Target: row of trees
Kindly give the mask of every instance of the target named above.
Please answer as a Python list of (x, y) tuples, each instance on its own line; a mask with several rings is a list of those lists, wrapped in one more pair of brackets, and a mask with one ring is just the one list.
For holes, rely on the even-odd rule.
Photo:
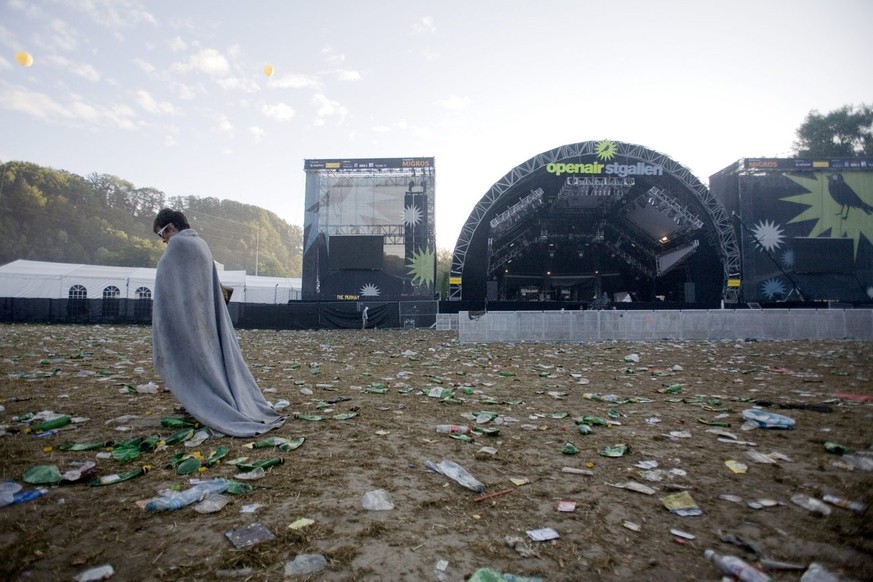
[(67, 172), (24, 162), (8, 162), (0, 166), (0, 228), (4, 234), (0, 250), (0, 264), (19, 259), (154, 268), (163, 251), (163, 245), (151, 230), (153, 218), (160, 209), (167, 206), (182, 210), (192, 224), (209, 243), (215, 259), (229, 270), (245, 270), (249, 273), (270, 276), (300, 277), (302, 265), (302, 228), (287, 223), (273, 213), (255, 206), (213, 198), (170, 196), (152, 187), (138, 188), (126, 180), (106, 174), (91, 174), (86, 178)]
[(811, 111), (797, 130), (793, 150), (796, 157), (838, 157), (873, 156), (873, 106), (863, 104), (859, 106), (847, 105), (823, 115), (816, 110)]

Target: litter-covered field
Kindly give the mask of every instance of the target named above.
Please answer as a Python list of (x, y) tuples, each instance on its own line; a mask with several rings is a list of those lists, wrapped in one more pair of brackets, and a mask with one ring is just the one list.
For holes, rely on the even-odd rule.
[[(185, 415), (152, 369), (149, 327), (7, 325), (0, 327), (0, 444), (4, 502), (17, 501), (0, 509), (0, 578), (7, 580), (278, 580), (502, 580), (594, 580), (718, 580), (723, 572), (703, 551), (736, 556), (786, 582), (828, 573), (856, 580), (873, 580), (873, 449), (873, 343), (856, 341), (459, 344), (454, 333), (425, 330), (309, 331), (238, 331), (243, 352), (266, 397), (290, 416), (284, 427), (257, 439), (219, 438), (184, 424)], [(452, 432), (437, 432), (437, 425), (467, 426)], [(149, 511), (158, 504), (183, 507)], [(39, 423), (61, 417), (40, 431)]]

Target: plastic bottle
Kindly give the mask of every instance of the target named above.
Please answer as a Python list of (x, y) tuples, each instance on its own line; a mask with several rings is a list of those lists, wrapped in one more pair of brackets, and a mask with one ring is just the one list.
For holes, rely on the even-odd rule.
[(826, 494), (822, 498), (825, 502), (860, 513), (864, 513), (867, 509), (867, 505), (861, 502), (856, 501), (852, 501), (848, 499), (830, 494)]
[(442, 424), (436, 426), (436, 432), (442, 433), (453, 434), (464, 434), (471, 435), (473, 431), (472, 431), (471, 427), (464, 425)]
[(147, 512), (151, 512), (165, 510), (176, 510), (200, 501), (209, 495), (224, 492), (228, 487), (227, 481), (223, 479), (215, 479), (202, 482), (184, 491), (178, 492), (174, 491), (149, 500), (145, 508)]
[(47, 493), (47, 489), (41, 488), (35, 489), (23, 490), (16, 493), (13, 496), (12, 504), (17, 504), (27, 502), (37, 498), (41, 497)]
[(717, 554), (713, 549), (708, 549), (704, 551), (704, 556), (715, 563), (724, 573), (731, 575), (743, 582), (771, 582), (771, 577), (737, 557), (728, 555)]
[(820, 500), (803, 494), (798, 493), (791, 497), (791, 501), (809, 511), (826, 516), (830, 515), (831, 511), (830, 507)]

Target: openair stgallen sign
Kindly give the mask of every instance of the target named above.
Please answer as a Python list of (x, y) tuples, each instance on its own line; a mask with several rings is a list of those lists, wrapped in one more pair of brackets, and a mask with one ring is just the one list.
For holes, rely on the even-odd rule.
[(661, 165), (639, 162), (632, 164), (623, 164), (611, 161), (615, 156), (617, 149), (615, 143), (609, 140), (604, 140), (597, 143), (595, 150), (597, 160), (590, 162), (571, 163), (555, 162), (549, 163), (546, 167), (546, 171), (557, 176), (564, 174), (582, 174), (600, 176), (615, 176), (623, 178), (630, 176), (662, 176), (664, 171)]

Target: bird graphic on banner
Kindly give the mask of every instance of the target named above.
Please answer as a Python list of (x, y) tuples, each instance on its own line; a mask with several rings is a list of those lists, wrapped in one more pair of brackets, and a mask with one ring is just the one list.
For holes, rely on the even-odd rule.
[(856, 192), (846, 183), (842, 175), (837, 172), (829, 176), (828, 185), (828, 191), (833, 200), (838, 203), (841, 207), (839, 214), (841, 215), (843, 220), (847, 220), (849, 209), (856, 208), (862, 210), (869, 215), (873, 212), (873, 207), (860, 198)]

